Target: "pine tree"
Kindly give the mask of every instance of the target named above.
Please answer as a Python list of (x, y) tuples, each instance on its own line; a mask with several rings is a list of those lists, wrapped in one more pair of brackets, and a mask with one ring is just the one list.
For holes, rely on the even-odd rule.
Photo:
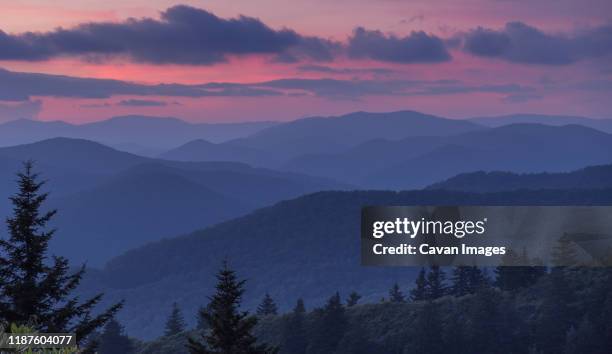
[(439, 266), (435, 265), (431, 267), (427, 277), (426, 297), (431, 300), (439, 298), (447, 294), (447, 287), (445, 284), (445, 274), (443, 270), (441, 270)]
[(475, 295), (467, 311), (469, 325), (468, 330), (468, 339), (470, 343), (471, 352), (478, 353), (498, 353), (513, 352), (502, 346), (502, 337), (506, 335), (503, 325), (503, 311), (510, 311), (510, 308), (504, 309), (501, 308), (502, 299), (499, 291), (491, 288), (481, 288)]
[(291, 314), (287, 318), (283, 327), (281, 339), (281, 348), (279, 352), (289, 354), (305, 354), (307, 343), (307, 338), (305, 322), (305, 307), (302, 299), (298, 299), (295, 307)]
[(201, 306), (198, 310), (196, 317), (196, 328), (200, 330), (203, 330), (208, 329), (208, 324), (205, 318), (207, 316), (205, 315), (208, 311), (208, 308), (205, 306)]
[(128, 354), (132, 352), (134, 348), (128, 336), (124, 334), (124, 330), (118, 321), (113, 319), (108, 322), (104, 328), (104, 332), (100, 336), (98, 340), (99, 341), (98, 354), (115, 354), (119, 353), (124, 354)]
[(542, 297), (542, 303), (539, 311), (540, 313), (536, 323), (535, 337), (538, 350), (545, 354), (559, 353), (563, 351), (563, 347), (566, 340), (566, 335), (573, 324), (573, 317), (572, 309), (570, 305), (574, 300), (574, 294), (563, 270), (554, 268), (548, 277), (548, 282), (545, 293)]
[(164, 336), (171, 336), (175, 335), (184, 331), (186, 326), (183, 315), (181, 311), (176, 302), (172, 303), (172, 309), (170, 314), (166, 322), (165, 327)]
[(471, 292), (470, 275), (470, 271), (469, 267), (462, 266), (458, 266), (453, 269), (451, 280), (452, 284), (450, 289), (450, 293), (455, 296), (463, 296), (468, 294)]
[(46, 226), (56, 213), (56, 211), (41, 212), (41, 207), (49, 195), (40, 191), (45, 182), (39, 181), (39, 175), (33, 171), (33, 161), (24, 162), (24, 170), (18, 174), (18, 192), (10, 198), (13, 205), (13, 214), (7, 221), (9, 232), (9, 239), (0, 238), (0, 322), (11, 323), (19, 326), (27, 325), (41, 332), (51, 333), (66, 332), (75, 333), (80, 342), (85, 341), (90, 333), (105, 325), (121, 307), (121, 303), (114, 305), (97, 315), (92, 315), (92, 310), (101, 301), (102, 293), (82, 303), (73, 294), (85, 272), (84, 266), (70, 275), (68, 259), (57, 256), (48, 257), (48, 244), (56, 230), (47, 230)]
[(269, 294), (270, 293), (266, 293), (261, 303), (258, 307), (256, 312), (257, 316), (262, 317), (268, 316), (277, 315), (277, 305)]
[(336, 349), (339, 342), (345, 334), (348, 324), (344, 308), (341, 301), (339, 293), (335, 293), (328, 301), (324, 308), (319, 311), (314, 327), (315, 329), (312, 340), (307, 349), (307, 354), (324, 354), (333, 353)]
[(358, 304), (359, 300), (361, 299), (361, 295), (360, 295), (356, 292), (354, 291), (350, 293), (349, 296), (346, 301), (347, 305), (345, 306), (349, 307), (352, 307)]
[(405, 302), (405, 297), (397, 283), (395, 283), (389, 291), (389, 301), (392, 302), (401, 303)]
[(410, 299), (413, 301), (421, 301), (426, 299), (427, 283), (425, 269), (422, 267), (417, 278), (415, 281), (415, 286), (410, 292)]
[(253, 329), (257, 323), (257, 318), (239, 310), (241, 300), (244, 293), (245, 280), (238, 280), (235, 272), (229, 268), (227, 262), (224, 262), (222, 268), (217, 275), (216, 293), (210, 299), (208, 310), (202, 314), (210, 329), (207, 333), (203, 335), (204, 343), (189, 337), (187, 348), (194, 354), (238, 354), (242, 353), (259, 354), (278, 353), (277, 349), (264, 344), (256, 344), (257, 340), (252, 333)]

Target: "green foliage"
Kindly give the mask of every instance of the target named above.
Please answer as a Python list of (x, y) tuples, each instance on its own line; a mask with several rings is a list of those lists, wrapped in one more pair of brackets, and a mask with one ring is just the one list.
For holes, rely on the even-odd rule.
[(20, 326), (27, 325), (44, 333), (75, 333), (79, 341), (84, 340), (89, 334), (109, 321), (120, 308), (121, 304), (114, 305), (97, 315), (92, 315), (92, 311), (101, 299), (101, 294), (80, 303), (76, 296), (71, 296), (79, 284), (85, 271), (84, 266), (70, 275), (68, 262), (64, 257), (53, 256), (49, 258), (47, 254), (48, 244), (55, 233), (54, 229), (49, 230), (45, 227), (57, 212), (54, 210), (42, 212), (42, 207), (49, 194), (39, 192), (45, 182), (39, 181), (39, 175), (33, 171), (33, 162), (29, 161), (24, 164), (24, 170), (18, 173), (18, 192), (10, 198), (13, 205), (13, 215), (7, 219), (9, 234), (8, 239), (0, 238), (0, 321), (7, 323), (14, 323)]

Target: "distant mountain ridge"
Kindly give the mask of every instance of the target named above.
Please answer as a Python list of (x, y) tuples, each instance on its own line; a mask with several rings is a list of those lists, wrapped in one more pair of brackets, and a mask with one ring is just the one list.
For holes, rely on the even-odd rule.
[(36, 143), (0, 148), (0, 201), (0, 218), (7, 216), (10, 211), (9, 196), (15, 192), (15, 174), (21, 167), (21, 161), (31, 159), (37, 161), (36, 169), (41, 172), (41, 178), (49, 181), (44, 190), (52, 192), (47, 207), (58, 208), (59, 212), (54, 222), (62, 236), (54, 239), (51, 246), (53, 252), (67, 256), (74, 262), (101, 265), (112, 256), (147, 242), (187, 232), (241, 215), (256, 208), (320, 190), (342, 190), (350, 187), (328, 179), (250, 167), (244, 164), (228, 162), (181, 162), (147, 158), (116, 150), (101, 144), (81, 139), (54, 138)]
[(357, 112), (335, 117), (311, 117), (283, 123), (260, 131), (249, 136), (211, 146), (207, 146), (194, 142), (166, 152), (160, 156), (181, 160), (204, 161), (218, 160), (228, 156), (233, 160), (268, 167), (276, 167), (294, 158), (307, 154), (338, 153), (359, 144), (375, 139), (387, 139), (391, 140), (419, 136), (446, 136), (484, 129), (482, 126), (468, 121), (448, 119), (413, 111), (398, 111), (382, 113)]
[(539, 173), (519, 174), (499, 171), (487, 172), (480, 171), (476, 172), (461, 174), (443, 181), (428, 186), (427, 189), (435, 190), (437, 189), (481, 193), (520, 190), (563, 189), (599, 189), (612, 188), (612, 165), (603, 165), (599, 166), (591, 166), (579, 170), (563, 173)]
[(166, 239), (132, 250), (110, 261), (103, 270), (90, 272), (81, 290), (83, 295), (102, 290), (106, 293), (106, 301), (126, 300), (126, 304), (119, 316), (129, 333), (142, 338), (158, 337), (167, 314), (159, 309), (167, 308), (176, 300), (186, 313), (196, 313), (199, 306), (205, 305), (215, 283), (214, 274), (223, 260), (227, 258), (242, 277), (248, 279), (248, 292), (243, 302), (246, 309), (254, 309), (266, 292), (276, 299), (282, 311), (288, 310), (298, 298), (303, 298), (309, 308), (322, 305), (329, 295), (339, 291), (344, 297), (354, 290), (364, 296), (364, 301), (377, 301), (386, 294), (395, 280), (402, 286), (412, 284), (417, 268), (389, 267), (360, 267), (360, 247), (359, 236), (361, 207), (367, 205), (609, 205), (612, 201), (612, 189), (599, 190), (555, 190), (478, 194), (437, 190), (400, 192), (376, 191), (336, 192), (319, 192), (260, 209), (247, 215), (184, 236)]
[(313, 154), (300, 156), (286, 163), (283, 168), (292, 171), (310, 175), (323, 176), (358, 185), (363, 188), (392, 189), (396, 190), (422, 188), (436, 181), (447, 179), (461, 173), (471, 172), (481, 170), (488, 171), (501, 170), (517, 172), (557, 172), (571, 170), (593, 165), (612, 163), (612, 135), (579, 125), (553, 126), (534, 124), (514, 124), (505, 126), (480, 130), (449, 136), (413, 137), (395, 141), (387, 140), (373, 140), (336, 154)]
[(101, 121), (76, 125), (60, 121), (45, 121), (17, 120), (0, 124), (0, 145), (7, 146), (35, 142), (40, 140), (58, 137), (79, 138), (98, 142), (139, 154), (155, 155), (161, 152), (196, 139), (204, 139), (216, 142), (221, 142), (249, 135), (277, 124), (273, 122), (215, 123), (191, 123), (172, 117), (161, 117), (131, 115), (115, 117)]
[(532, 114), (523, 113), (521, 114), (471, 118), (467, 120), (489, 127), (499, 127), (505, 125), (521, 123), (543, 124), (557, 126), (573, 124), (587, 127), (603, 131), (608, 133), (612, 133), (612, 119), (597, 119), (578, 116), (560, 115), (554, 115)]

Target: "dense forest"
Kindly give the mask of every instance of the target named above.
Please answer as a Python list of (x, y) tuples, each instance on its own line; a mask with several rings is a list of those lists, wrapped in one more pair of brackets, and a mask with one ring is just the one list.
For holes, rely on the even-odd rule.
[[(494, 269), (482, 269), (474, 267), (458, 267), (451, 269), (430, 268), (421, 270), (414, 284), (391, 284), (388, 296), (375, 303), (359, 304), (359, 294), (352, 293), (343, 298), (339, 293), (332, 294), (324, 306), (307, 311), (303, 301), (298, 299), (293, 310), (284, 314), (257, 312), (258, 322), (254, 332), (261, 342), (278, 346), (279, 352), (288, 354), (369, 353), (539, 353), (543, 354), (574, 353), (590, 354), (607, 353), (612, 346), (612, 271), (608, 268), (560, 267), (502, 267)], [(205, 322), (203, 327), (164, 337), (148, 343), (140, 343), (132, 353), (189, 353), (186, 346), (188, 341), (209, 332)], [(271, 298), (265, 297), (260, 308), (270, 307)], [(571, 250), (559, 249), (564, 256), (571, 255)]]

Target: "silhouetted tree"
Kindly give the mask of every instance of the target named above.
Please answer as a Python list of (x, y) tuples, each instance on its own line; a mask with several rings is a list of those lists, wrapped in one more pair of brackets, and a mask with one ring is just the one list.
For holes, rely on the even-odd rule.
[(48, 257), (48, 244), (55, 233), (54, 229), (49, 230), (45, 227), (57, 211), (41, 212), (42, 204), (46, 201), (48, 194), (39, 192), (44, 183), (38, 180), (39, 175), (33, 171), (33, 161), (24, 162), (24, 170), (18, 174), (18, 192), (9, 199), (13, 205), (13, 215), (7, 219), (9, 237), (0, 239), (0, 322), (11, 323), (18, 325), (26, 325), (41, 332), (53, 333), (62, 332), (75, 333), (79, 341), (83, 341), (95, 330), (104, 326), (121, 307), (122, 303), (116, 304), (94, 316), (91, 312), (101, 299), (102, 293), (80, 304), (77, 297), (72, 295), (79, 284), (85, 271), (84, 266), (70, 275), (68, 259), (57, 256)]
[(267, 293), (266, 293), (260, 305), (258, 306), (256, 314), (260, 317), (263, 317), (273, 315), (277, 315), (277, 311), (278, 311), (276, 303), (274, 301), (271, 296)]
[(427, 299), (436, 299), (441, 297), (447, 295), (447, 287), (445, 283), (446, 276), (443, 270), (441, 270), (439, 266), (435, 265), (431, 266), (430, 270), (427, 276), (427, 280), (426, 295)]
[(347, 307), (351, 307), (357, 305), (362, 296), (357, 293), (357, 292), (354, 291), (350, 293), (349, 296), (346, 301)]
[(422, 267), (415, 281), (415, 286), (410, 292), (410, 297), (412, 301), (421, 301), (426, 299), (427, 291), (427, 282), (425, 269)]
[(405, 297), (397, 283), (395, 283), (389, 291), (389, 301), (392, 302), (402, 303), (405, 302)]
[(450, 294), (457, 296), (463, 296), (468, 294), (471, 292), (470, 279), (470, 271), (468, 267), (462, 266), (458, 266), (453, 269), (451, 280)]
[(487, 287), (491, 286), (491, 282), (487, 274), (483, 270), (476, 266), (467, 267), (468, 277), (468, 293), (474, 293), (483, 287)]
[(303, 354), (306, 352), (307, 340), (307, 331), (305, 323), (305, 307), (302, 299), (298, 299), (295, 307), (290, 315), (286, 319), (282, 331), (280, 351), (281, 353), (292, 354)]
[(208, 312), (208, 308), (205, 306), (200, 306), (197, 313), (196, 318), (196, 328), (201, 330), (208, 329), (208, 324), (205, 318), (205, 314)]
[(314, 332), (313, 337), (307, 349), (307, 354), (322, 354), (333, 353), (336, 349), (340, 340), (341, 340), (345, 333), (348, 325), (344, 308), (341, 301), (339, 293), (335, 293), (328, 301), (324, 308), (319, 312), (314, 325)]
[(183, 315), (181, 311), (176, 302), (174, 302), (169, 316), (166, 322), (165, 327), (164, 336), (172, 336), (182, 332), (185, 330), (185, 323)]
[(566, 339), (566, 335), (573, 324), (572, 310), (570, 306), (574, 299), (572, 290), (568, 281), (562, 269), (553, 269), (549, 276), (545, 291), (542, 297), (542, 303), (540, 307), (540, 312), (536, 324), (535, 336), (537, 349), (544, 354), (558, 353), (562, 352)]
[(127, 354), (132, 353), (134, 349), (133, 345), (128, 336), (124, 334), (124, 330), (118, 321), (113, 319), (108, 322), (104, 328), (103, 332), (98, 339), (99, 343), (98, 350), (98, 354), (118, 354), (116, 353)]
[(207, 354), (211, 353), (228, 354), (239, 353), (260, 354), (277, 353), (278, 349), (272, 348), (265, 344), (256, 344), (257, 340), (252, 333), (254, 327), (257, 323), (257, 318), (239, 310), (241, 300), (244, 293), (245, 280), (238, 280), (234, 271), (230, 269), (226, 261), (217, 275), (216, 293), (211, 297), (208, 310), (202, 314), (211, 329), (203, 335), (204, 343), (189, 337), (187, 346), (191, 353), (198, 354)]

